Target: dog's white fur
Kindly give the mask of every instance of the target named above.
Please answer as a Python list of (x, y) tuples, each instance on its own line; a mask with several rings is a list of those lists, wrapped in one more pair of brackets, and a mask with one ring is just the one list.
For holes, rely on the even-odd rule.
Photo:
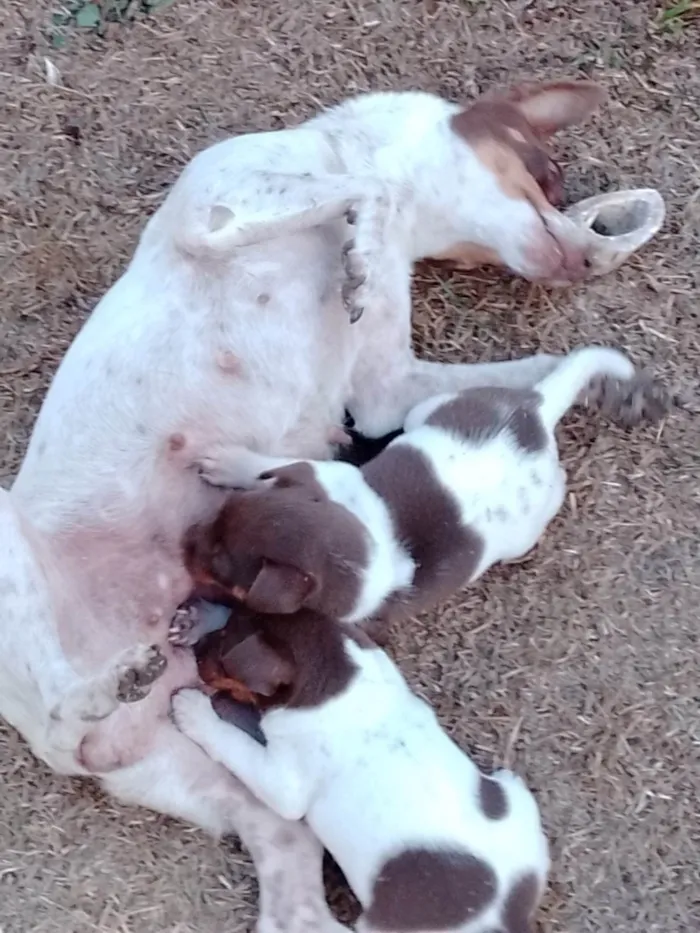
[[(167, 625), (191, 587), (180, 557), (181, 534), (192, 524), (216, 513), (222, 494), (204, 485), (189, 465), (208, 455), (240, 453), (240, 481), (252, 479), (248, 453), (324, 458), (347, 405), (361, 431), (376, 435), (399, 426), (409, 409), (424, 398), (478, 384), (533, 385), (557, 362), (546, 355), (513, 362), (452, 365), (416, 360), (410, 342), (410, 273), (415, 258), (443, 253), (463, 241), (489, 242), (514, 269), (528, 273), (525, 245), (535, 237), (576, 237), (576, 229), (553, 209), (545, 217), (527, 202), (503, 195), (492, 172), (448, 126), (456, 106), (424, 93), (389, 93), (354, 99), (294, 129), (232, 138), (196, 156), (145, 228), (129, 268), (99, 303), (60, 365), (37, 420), (23, 464), (10, 493), (0, 491), (0, 615), (4, 648), (0, 657), (0, 713), (26, 737), (36, 755), (65, 774), (97, 774), (110, 794), (196, 823), (214, 833), (238, 832), (253, 852), (262, 886), (262, 927), (271, 930), (332, 926), (320, 884), (321, 849), (302, 824), (286, 825), (247, 794), (233, 776), (180, 734), (168, 719), (172, 690), (197, 681), (192, 653), (167, 646)], [(117, 706), (114, 675), (149, 642), (162, 646), (169, 667), (143, 702)], [(354, 247), (341, 257), (342, 244), (352, 235), (344, 216), (355, 210)], [(366, 311), (352, 327), (340, 293), (345, 277), (345, 306)]]
[[(358, 647), (350, 638), (344, 638), (345, 650), (358, 669), (343, 692), (315, 707), (300, 709), (277, 707), (262, 715), (261, 726), (267, 740), (266, 747), (214, 714), (208, 697), (199, 690), (181, 690), (173, 699), (173, 714), (179, 728), (211, 756), (239, 776), (254, 794), (287, 820), (305, 820), (337, 861), (365, 910), (371, 905), (374, 884), (387, 861), (410, 849), (461, 852), (483, 860), (497, 877), (497, 892), (486, 908), (456, 930), (471, 933), (501, 929), (505, 899), (515, 883), (529, 872), (536, 876), (541, 895), (549, 867), (548, 849), (535, 800), (520, 777), (503, 770), (494, 775), (508, 802), (507, 814), (500, 820), (488, 819), (479, 802), (480, 773), (474, 764), (442, 730), (431, 708), (411, 692), (398, 669), (383, 651)], [(358, 929), (371, 930), (371, 924), (360, 922)], [(426, 880), (415, 878), (418, 888)]]

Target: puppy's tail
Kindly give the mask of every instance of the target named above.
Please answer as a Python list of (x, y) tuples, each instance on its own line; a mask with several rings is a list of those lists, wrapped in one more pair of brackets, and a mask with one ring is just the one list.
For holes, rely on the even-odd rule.
[(596, 377), (607, 377), (620, 380), (630, 380), (635, 374), (634, 366), (625, 355), (614, 349), (595, 347), (588, 347), (574, 351), (568, 355), (556, 369), (534, 386), (542, 396), (540, 414), (546, 427), (552, 431), (563, 416), (573, 405), (579, 396)]

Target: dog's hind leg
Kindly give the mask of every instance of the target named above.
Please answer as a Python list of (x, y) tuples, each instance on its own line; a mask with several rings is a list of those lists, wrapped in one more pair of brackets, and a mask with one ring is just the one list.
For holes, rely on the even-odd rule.
[(178, 731), (174, 724), (165, 721), (160, 723), (149, 754), (133, 766), (112, 772), (101, 780), (107, 791), (123, 802), (143, 806), (199, 826), (216, 836), (229, 833), (237, 834), (251, 853), (257, 873), (260, 895), (260, 915), (257, 925), (258, 933), (347, 933), (333, 918), (327, 906), (322, 881), (323, 848), (303, 821), (286, 821), (262, 804), (226, 769), (214, 763), (200, 748)]
[(45, 746), (61, 754), (77, 752), (84, 737), (97, 723), (105, 719), (117, 709), (120, 703), (134, 702), (145, 697), (153, 684), (164, 671), (167, 663), (165, 658), (156, 646), (139, 644), (125, 650), (101, 672), (94, 677), (74, 683), (50, 710), (46, 729)]

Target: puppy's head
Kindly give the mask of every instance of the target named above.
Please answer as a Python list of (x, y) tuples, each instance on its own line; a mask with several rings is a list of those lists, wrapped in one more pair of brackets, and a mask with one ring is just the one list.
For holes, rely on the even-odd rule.
[(486, 95), (453, 117), (450, 126), (463, 150), (457, 154), (458, 194), (450, 193), (456, 233), (461, 229), (465, 236), (436, 258), (449, 259), (465, 267), (486, 263), (505, 266), (526, 278), (566, 283), (585, 278), (589, 274), (591, 242), (584, 232), (557, 210), (563, 199), (563, 174), (546, 149), (546, 140), (557, 131), (586, 120), (597, 108), (605, 97), (602, 88), (590, 81), (560, 81), (542, 84), (524, 84), (498, 94)]
[(334, 618), (342, 617), (353, 609), (359, 593), (361, 575), (368, 561), (367, 533), (361, 522), (345, 508), (332, 501), (318, 482), (311, 464), (299, 463), (263, 474), (261, 486), (252, 490), (233, 493), (212, 523), (195, 527), (188, 532), (185, 543), (185, 560), (195, 583), (218, 587), (224, 592), (241, 600), (252, 610), (263, 613), (291, 614), (306, 606)]
[(224, 633), (216, 633), (198, 653), (199, 672), (206, 684), (221, 690), (237, 701), (255, 705), (262, 711), (278, 706), (307, 707), (317, 706), (344, 690), (355, 672), (355, 667), (345, 648), (345, 636), (350, 637), (355, 643), (366, 647), (369, 638), (353, 627), (343, 626), (326, 616), (304, 609), (291, 615), (260, 615), (243, 610), (235, 615), (234, 623)]

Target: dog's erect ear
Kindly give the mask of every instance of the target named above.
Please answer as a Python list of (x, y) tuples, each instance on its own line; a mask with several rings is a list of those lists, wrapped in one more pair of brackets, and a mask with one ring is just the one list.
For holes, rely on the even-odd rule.
[(591, 81), (559, 81), (539, 84), (524, 84), (515, 86), (500, 97), (517, 106), (536, 134), (541, 138), (545, 138), (569, 126), (581, 123), (590, 117), (604, 101), (607, 92), (599, 85)]
[(319, 587), (315, 577), (292, 566), (271, 561), (265, 560), (253, 584), (248, 591), (245, 602), (250, 609), (266, 614), (291, 614), (300, 610), (307, 600)]
[(290, 684), (293, 678), (293, 666), (267, 643), (260, 633), (255, 633), (248, 636), (228, 650), (221, 658), (221, 665), (227, 676), (241, 682), (253, 693), (268, 697), (273, 695), (282, 686)]

